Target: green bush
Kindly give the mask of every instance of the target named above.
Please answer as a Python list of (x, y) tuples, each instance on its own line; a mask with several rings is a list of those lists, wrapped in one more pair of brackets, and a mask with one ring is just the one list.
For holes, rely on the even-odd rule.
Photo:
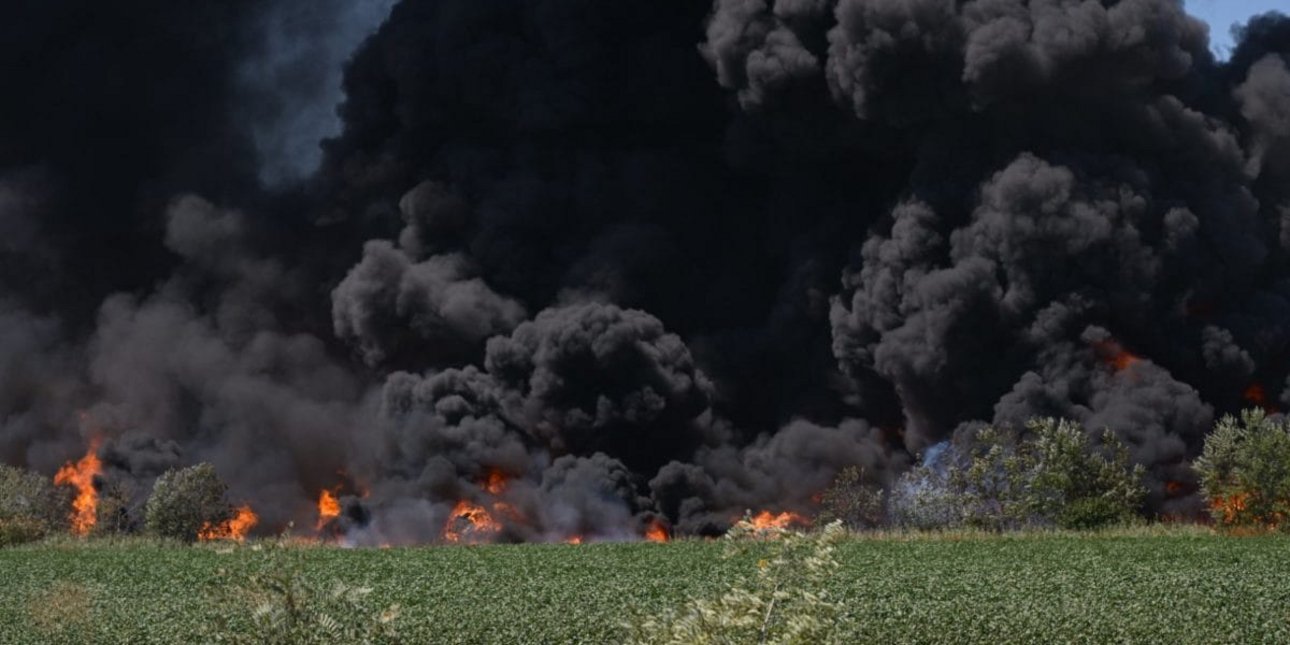
[(16, 517), (0, 519), (0, 547), (12, 546), (37, 541), (45, 537), (48, 531), (46, 525), (42, 522), (29, 518)]
[(185, 469), (168, 471), (157, 479), (152, 494), (147, 503), (145, 513), (147, 530), (156, 535), (190, 542), (195, 541), (203, 527), (217, 525), (233, 518), (234, 509), (226, 499), (227, 487), (219, 477), (211, 463), (202, 463)]
[(734, 643), (816, 644), (840, 642), (838, 623), (842, 614), (842, 604), (831, 597), (827, 587), (840, 566), (834, 548), (846, 537), (841, 521), (834, 521), (813, 534), (774, 528), (755, 528), (747, 517), (726, 533), (726, 558), (748, 555), (754, 548), (769, 545), (770, 552), (757, 561), (755, 572), (736, 581), (719, 596), (693, 600), (681, 608), (628, 622), (629, 643), (671, 645)]
[(863, 469), (852, 466), (840, 471), (832, 483), (822, 494), (820, 498), (819, 510), (814, 520), (815, 524), (821, 526), (840, 520), (846, 528), (855, 530), (879, 527), (884, 522), (884, 494), (881, 488), (865, 482)]
[(1024, 498), (1029, 511), (1034, 515), (1067, 529), (1090, 529), (1131, 522), (1136, 516), (1147, 494), (1142, 482), (1145, 472), (1142, 466), (1131, 464), (1127, 449), (1110, 430), (1102, 432), (1100, 447), (1092, 445), (1086, 432), (1075, 422), (1045, 418), (1031, 421), (1028, 426), (1033, 438), (1021, 446), (1022, 470), (1026, 475)]
[(23, 469), (0, 464), (0, 545), (11, 544), (38, 539), (49, 533), (66, 527), (69, 499), (66, 491), (54, 486), (49, 479), (37, 473)]
[(968, 441), (955, 447), (949, 466), (947, 482), (963, 512), (964, 523), (970, 527), (992, 530), (1015, 528), (1027, 523), (1029, 510), (1025, 495), (1026, 489), (1027, 467), (1018, 449), (1019, 441), (1016, 434), (1010, 430), (987, 426), (977, 430)]
[(1067, 420), (1036, 419), (1029, 422), (1024, 436), (1010, 430), (985, 426), (962, 438), (936, 463), (911, 470), (897, 482), (890, 497), (891, 519), (898, 526), (922, 529), (951, 528), (966, 526), (995, 531), (1047, 525), (1070, 529), (1091, 529), (1126, 523), (1135, 518), (1145, 498), (1142, 467), (1131, 465), (1127, 449), (1110, 431), (1103, 433), (1097, 445), (1079, 424)]
[(1209, 509), (1216, 523), (1225, 527), (1282, 527), (1290, 513), (1290, 422), (1268, 418), (1262, 410), (1245, 410), (1239, 420), (1229, 415), (1220, 420), (1213, 431), (1206, 437), (1201, 456), (1195, 461), (1194, 468), (1199, 476), (1202, 492), (1209, 504)]

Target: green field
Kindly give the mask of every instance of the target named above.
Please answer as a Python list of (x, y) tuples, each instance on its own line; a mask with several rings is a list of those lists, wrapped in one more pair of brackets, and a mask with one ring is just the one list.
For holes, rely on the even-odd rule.
[[(374, 550), (326, 548), (261, 549), (200, 546), (192, 548), (144, 542), (118, 544), (61, 542), (0, 550), (0, 643), (207, 643), (219, 629), (234, 629), (251, 609), (236, 610), (238, 582), (267, 569), (298, 568), (308, 582), (324, 588), (338, 580), (374, 589), (363, 601), (374, 611), (394, 603), (401, 605), (398, 628), (408, 642), (618, 642), (623, 636), (622, 621), (633, 613), (677, 605), (696, 595), (717, 593), (756, 564), (757, 553), (723, 560), (721, 543), (693, 541), (664, 544), (522, 545)], [(830, 588), (845, 601), (846, 615), (837, 630), (847, 642), (1290, 642), (1290, 539), (1279, 537), (1223, 537), (1194, 531), (1149, 535), (1066, 535), (850, 540), (840, 548), (841, 569)]]

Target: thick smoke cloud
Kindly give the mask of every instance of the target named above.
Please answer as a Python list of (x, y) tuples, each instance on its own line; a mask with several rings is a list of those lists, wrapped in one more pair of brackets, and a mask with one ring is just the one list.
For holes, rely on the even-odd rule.
[[(345, 509), (327, 530), (354, 544), (505, 540), (636, 539), (655, 526), (715, 534), (746, 509), (812, 511), (815, 497), (843, 467), (862, 466), (872, 484), (889, 484), (926, 449), (988, 422), (1018, 425), (1033, 415), (1062, 415), (1118, 434), (1150, 472), (1151, 509), (1176, 514), (1197, 509), (1188, 462), (1215, 417), (1248, 405), (1290, 405), (1290, 20), (1273, 14), (1252, 20), (1227, 64), (1211, 58), (1204, 28), (1177, 0), (736, 0), (612, 3), (589, 0), (337, 2), (66, 2), (8, 4), (0, 12), (6, 100), (0, 120), (0, 459), (50, 472), (98, 440), (105, 487), (120, 487), (129, 518), (164, 469), (210, 460), (268, 529), (314, 526), (319, 493), (334, 490)], [(496, 525), (466, 526), (476, 508)]]

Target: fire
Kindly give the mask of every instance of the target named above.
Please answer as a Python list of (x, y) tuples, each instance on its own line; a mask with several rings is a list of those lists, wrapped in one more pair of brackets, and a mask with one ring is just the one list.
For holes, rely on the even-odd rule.
[(1185, 485), (1179, 481), (1170, 480), (1165, 482), (1165, 490), (1170, 495), (1177, 495), (1183, 492), (1185, 488)]
[(1231, 524), (1236, 522), (1238, 516), (1247, 506), (1249, 495), (1248, 493), (1238, 493), (1226, 497), (1220, 496), (1212, 499), (1210, 504), (1212, 509), (1222, 514), (1222, 522), (1226, 524)]
[(669, 541), (670, 537), (668, 531), (661, 521), (656, 519), (651, 521), (644, 535), (644, 539), (651, 542), (663, 543)]
[(1094, 345), (1104, 363), (1113, 368), (1114, 372), (1121, 372), (1140, 362), (1142, 358), (1128, 351), (1117, 341), (1108, 339), (1096, 342)]
[(69, 461), (58, 471), (54, 478), (55, 485), (69, 485), (75, 488), (77, 494), (72, 503), (73, 509), (69, 517), (73, 534), (81, 536), (87, 535), (96, 525), (98, 492), (94, 486), (94, 479), (101, 471), (101, 463), (97, 455), (99, 443), (97, 439), (92, 441), (85, 455), (74, 464)]
[(1266, 401), (1266, 393), (1264, 387), (1259, 383), (1253, 383), (1246, 388), (1243, 394), (1243, 398), (1248, 402), (1262, 407)]
[(1256, 382), (1249, 385), (1243, 392), (1242, 396), (1246, 402), (1259, 407), (1269, 413), (1279, 412), (1277, 406), (1269, 402), (1265, 388), (1261, 383)]
[(206, 523), (198, 534), (198, 538), (203, 541), (222, 540), (234, 540), (240, 542), (244, 541), (250, 529), (258, 523), (258, 517), (248, 504), (235, 509), (235, 514), (233, 518), (214, 525)]
[(321, 493), (317, 505), (319, 518), (315, 529), (320, 530), (330, 521), (338, 517), (341, 510), (340, 504), (335, 494), (331, 491), (324, 489)]
[(485, 508), (467, 500), (460, 500), (454, 507), (447, 522), (443, 529), (442, 534), (443, 540), (452, 543), (484, 541), (500, 531), (502, 527), (493, 518)]
[(505, 491), (508, 479), (505, 474), (500, 471), (494, 469), (489, 471), (485, 480), (482, 486), (485, 491), (492, 495), (499, 495)]
[(583, 536), (579, 535), (574, 535), (564, 540), (564, 543), (572, 545), (579, 545), (583, 543)]
[(806, 518), (798, 514), (786, 511), (778, 514), (774, 514), (769, 511), (764, 510), (751, 517), (749, 521), (756, 530), (761, 531), (776, 529), (787, 529), (791, 524), (804, 525), (810, 523)]

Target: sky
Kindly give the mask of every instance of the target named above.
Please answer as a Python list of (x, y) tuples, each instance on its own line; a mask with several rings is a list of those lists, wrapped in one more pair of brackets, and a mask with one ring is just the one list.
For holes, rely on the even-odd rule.
[(1208, 22), (1211, 28), (1211, 47), (1220, 58), (1225, 58), (1234, 45), (1230, 27), (1235, 24), (1244, 24), (1249, 17), (1274, 10), (1285, 13), (1290, 12), (1290, 0), (1186, 0), (1186, 7), (1188, 12)]

